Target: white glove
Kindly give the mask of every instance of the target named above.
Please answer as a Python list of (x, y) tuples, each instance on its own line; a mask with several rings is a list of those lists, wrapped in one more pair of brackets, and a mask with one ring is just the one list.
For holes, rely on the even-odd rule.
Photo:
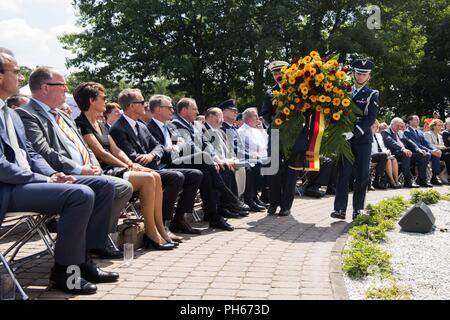
[(355, 135), (351, 132), (346, 132), (344, 133), (341, 134), (346, 138), (344, 139), (349, 140)]

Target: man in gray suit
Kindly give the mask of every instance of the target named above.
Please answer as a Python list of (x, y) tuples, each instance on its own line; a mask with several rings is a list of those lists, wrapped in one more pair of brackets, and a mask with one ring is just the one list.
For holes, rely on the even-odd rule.
[[(71, 294), (90, 294), (96, 292), (97, 288), (93, 283), (112, 282), (118, 280), (119, 274), (102, 271), (92, 261), (87, 258), (86, 249), (104, 248), (107, 237), (107, 227), (112, 203), (111, 199), (114, 192), (113, 186), (108, 180), (101, 177), (86, 177), (76, 178), (56, 171), (37, 153), (33, 149), (30, 142), (26, 137), (23, 124), (16, 112), (8, 108), (3, 100), (18, 92), (23, 77), (15, 59), (11, 55), (0, 52), (0, 225), (7, 212), (16, 212), (29, 211), (44, 214), (60, 214), (59, 230), (55, 248), (55, 264), (52, 269), (50, 279), (55, 287)], [(79, 266), (80, 274), (75, 275), (79, 282), (78, 286), (70, 287), (69, 276), (73, 277), (68, 268), (75, 265)]]
[[(22, 107), (18, 112), (25, 126), (28, 139), (32, 142), (34, 148), (50, 165), (54, 169), (69, 174), (88, 176), (98, 176), (102, 173), (99, 163), (95, 156), (85, 143), (74, 122), (69, 116), (58, 109), (64, 102), (67, 86), (63, 75), (55, 69), (47, 67), (39, 67), (30, 74), (29, 85), (33, 96), (30, 103)], [(111, 216), (109, 232), (114, 234), (121, 211), (132, 196), (132, 185), (127, 181), (116, 177), (106, 176), (115, 186), (115, 194)], [(91, 252), (102, 258), (122, 258), (122, 252), (107, 246), (104, 250)]]

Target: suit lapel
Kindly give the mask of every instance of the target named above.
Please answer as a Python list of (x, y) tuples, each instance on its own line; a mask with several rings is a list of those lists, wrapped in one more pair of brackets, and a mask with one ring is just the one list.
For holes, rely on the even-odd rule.
[[(159, 141), (160, 141), (160, 143), (164, 145), (165, 141), (164, 135), (159, 126), (156, 122), (152, 119), (150, 123), (150, 125), (154, 134), (155, 138)], [(169, 133), (170, 135), (170, 132)]]
[(140, 148), (140, 153), (145, 153), (141, 144), (138, 140), (136, 134), (131, 126), (126, 119), (122, 116), (118, 121), (121, 121), (121, 125), (127, 133), (132, 141), (134, 142), (134, 144)]

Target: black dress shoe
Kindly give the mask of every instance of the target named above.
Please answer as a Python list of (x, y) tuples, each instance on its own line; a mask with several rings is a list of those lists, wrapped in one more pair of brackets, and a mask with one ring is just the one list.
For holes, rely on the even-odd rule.
[(240, 217), (245, 217), (249, 215), (251, 213), (248, 211), (242, 211), (238, 212), (238, 213)]
[(225, 208), (233, 212), (247, 211), (251, 211), (249, 206), (241, 201), (237, 199), (235, 201), (223, 202), (220, 203), (220, 207), (223, 208)]
[(373, 187), (376, 189), (380, 189), (383, 190), (387, 189), (387, 187), (384, 183), (380, 182), (376, 183), (373, 183)]
[[(58, 270), (54, 266), (51, 271), (50, 278), (50, 287), (57, 289), (69, 294), (78, 295), (84, 295), (95, 294), (97, 291), (97, 286), (92, 283), (87, 281), (79, 275), (72, 274), (67, 272), (67, 267), (63, 270)], [(78, 287), (75, 285), (79, 283)], [(72, 284), (71, 288), (68, 287)]]
[(256, 197), (253, 199), (256, 204), (263, 207), (268, 208), (269, 206), (269, 204), (262, 201), (257, 197)]
[(335, 218), (345, 220), (346, 216), (346, 212), (343, 210), (336, 210), (329, 215), (333, 218)]
[(317, 198), (322, 198), (325, 194), (317, 187), (310, 187), (306, 188), (304, 195), (305, 193), (305, 197), (306, 196)]
[(429, 181), (423, 180), (422, 181), (418, 181), (418, 185), (421, 187), (431, 188), (434, 186), (431, 184), (427, 182)]
[(144, 233), (143, 240), (143, 244), (146, 249), (153, 249), (151, 248), (158, 250), (171, 250), (175, 248), (176, 247), (173, 242), (167, 242), (163, 244), (156, 243), (156, 242), (151, 239), (145, 234)]
[(280, 210), (280, 213), (277, 215), (282, 216), (289, 216), (291, 214), (290, 210)]
[(267, 211), (268, 215), (275, 215), (277, 210), (277, 206), (274, 206), (270, 205)]
[(414, 182), (410, 183), (405, 183), (404, 186), (406, 188), (419, 188), (420, 186)]
[(123, 257), (123, 251), (106, 247), (108, 248), (102, 249), (90, 249), (89, 252), (93, 257), (100, 259), (122, 259)]
[(215, 229), (219, 229), (229, 231), (233, 231), (234, 229), (234, 227), (226, 222), (222, 217), (219, 217), (215, 219), (210, 221), (209, 226), (210, 224), (210, 228)]
[(431, 184), (434, 185), (441, 186), (443, 184), (438, 177), (433, 177), (430, 181)]
[(174, 220), (170, 223), (169, 228), (171, 231), (176, 233), (177, 232), (188, 234), (195, 234), (199, 235), (201, 234), (201, 230), (193, 228), (184, 220)]
[(84, 263), (79, 266), (81, 271), (81, 277), (90, 282), (95, 283), (107, 283), (116, 282), (119, 278), (119, 274), (115, 272), (109, 272), (101, 270), (92, 260), (88, 260), (88, 261)]
[(222, 208), (218, 208), (218, 211), (221, 216), (225, 218), (238, 218), (240, 217), (239, 213), (229, 211), (228, 209)]
[(354, 220), (361, 214), (361, 210), (354, 210), (352, 215), (352, 219)]
[(266, 208), (262, 206), (260, 206), (253, 201), (249, 201), (246, 203), (250, 209), (249, 210), (249, 211), (256, 212), (260, 212), (266, 210)]

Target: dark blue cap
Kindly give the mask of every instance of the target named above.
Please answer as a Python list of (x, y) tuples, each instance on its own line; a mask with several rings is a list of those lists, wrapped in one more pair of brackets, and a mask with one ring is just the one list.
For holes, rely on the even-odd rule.
[(367, 74), (371, 72), (375, 67), (375, 64), (371, 61), (367, 59), (356, 59), (352, 64), (353, 70), (356, 72), (363, 74)]
[(220, 103), (218, 107), (222, 110), (229, 109), (236, 109), (237, 111), (236, 103), (234, 99), (230, 99), (225, 101), (221, 103)]

